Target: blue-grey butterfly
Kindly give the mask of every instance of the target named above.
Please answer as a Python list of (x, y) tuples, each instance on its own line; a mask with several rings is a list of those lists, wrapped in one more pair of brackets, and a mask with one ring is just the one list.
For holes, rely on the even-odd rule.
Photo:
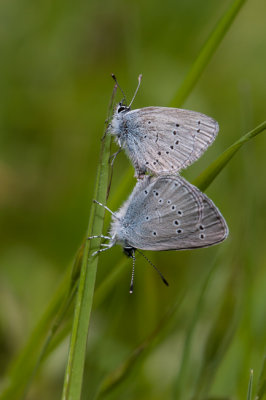
[(123, 102), (119, 103), (114, 114), (109, 128), (109, 132), (114, 135), (119, 146), (125, 149), (126, 153), (133, 164), (137, 177), (142, 177), (147, 172), (157, 175), (164, 173), (176, 173), (187, 167), (197, 160), (214, 140), (219, 130), (218, 123), (210, 117), (198, 112), (175, 108), (159, 107), (148, 107), (131, 110), (131, 105), (134, 99), (140, 84), (140, 77), (139, 84), (132, 100), (129, 106), (124, 105)]
[[(104, 207), (112, 213), (112, 222), (109, 236), (99, 236), (110, 241), (102, 246), (106, 246), (93, 254), (97, 254), (112, 247), (117, 243), (122, 246), (126, 254), (135, 258), (135, 249), (160, 251), (165, 250), (176, 250), (200, 248), (216, 244), (224, 240), (228, 235), (228, 230), (226, 222), (218, 209), (210, 199), (197, 188), (180, 176), (167, 175), (153, 176), (146, 175), (143, 180), (139, 180), (128, 199), (115, 214), (105, 206)], [(90, 239), (97, 237), (93, 235)]]

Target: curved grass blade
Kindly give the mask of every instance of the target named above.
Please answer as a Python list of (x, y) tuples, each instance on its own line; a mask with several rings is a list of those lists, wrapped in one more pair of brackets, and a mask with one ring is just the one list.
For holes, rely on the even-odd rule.
[(199, 79), (200, 76), (223, 38), (232, 24), (235, 18), (246, 0), (235, 0), (230, 6), (226, 12), (217, 24), (215, 28), (208, 38), (205, 44), (202, 48), (199, 54), (188, 73), (172, 101), (171, 101), (170, 105), (174, 107), (179, 107), (183, 104), (190, 93)]
[(203, 191), (205, 191), (207, 188), (231, 159), (240, 148), (247, 142), (266, 129), (266, 121), (265, 121), (259, 125), (251, 131), (244, 135), (226, 150), (208, 167), (194, 180), (193, 184)]
[(57, 325), (57, 320), (66, 305), (69, 291), (71, 290), (69, 286), (70, 279), (68, 270), (61, 284), (42, 317), (29, 338), (26, 344), (15, 360), (12, 363), (9, 368), (6, 379), (8, 382), (8, 386), (3, 391), (0, 396), (1, 400), (21, 399), (27, 388), (31, 380), (38, 365), (40, 356), (48, 333), (55, 332), (53, 326)]

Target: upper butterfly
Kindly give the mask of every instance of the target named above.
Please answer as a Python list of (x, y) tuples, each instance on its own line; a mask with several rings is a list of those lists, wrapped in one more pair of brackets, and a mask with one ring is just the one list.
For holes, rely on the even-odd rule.
[(140, 178), (147, 172), (156, 175), (174, 173), (178, 172), (190, 165), (200, 157), (203, 153), (213, 142), (219, 130), (219, 125), (215, 120), (203, 114), (198, 112), (175, 108), (159, 107), (148, 107), (132, 110), (130, 109), (133, 99), (128, 107), (120, 103), (117, 107), (109, 127), (110, 133), (115, 136), (119, 146), (124, 149), (132, 162), (135, 169), (136, 176)]

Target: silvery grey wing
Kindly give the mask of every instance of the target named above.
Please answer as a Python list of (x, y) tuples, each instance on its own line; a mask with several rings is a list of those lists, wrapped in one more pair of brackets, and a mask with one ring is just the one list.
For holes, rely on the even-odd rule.
[(133, 247), (145, 250), (172, 250), (189, 249), (205, 247), (221, 242), (228, 236), (228, 229), (225, 220), (217, 208), (208, 197), (180, 176), (170, 176), (164, 175), (157, 177), (147, 177), (144, 183), (138, 184), (135, 194), (128, 206), (123, 222), (125, 228), (124, 232), (126, 241)]
[(218, 123), (213, 119), (203, 114), (197, 112), (175, 108), (157, 107), (148, 107), (129, 111), (123, 116), (124, 126), (128, 128), (128, 133), (126, 141), (126, 150), (134, 165), (137, 171), (149, 171), (154, 174), (178, 172), (190, 165), (202, 155), (202, 154), (214, 140), (218, 132), (219, 128)]

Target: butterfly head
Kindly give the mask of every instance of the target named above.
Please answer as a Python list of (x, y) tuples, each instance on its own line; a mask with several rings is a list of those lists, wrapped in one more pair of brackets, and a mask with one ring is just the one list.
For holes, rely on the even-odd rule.
[(130, 111), (130, 107), (126, 106), (123, 101), (119, 103), (116, 109), (116, 113), (118, 114)]
[(133, 247), (129, 246), (125, 246), (124, 248), (123, 246), (123, 251), (126, 256), (130, 258), (133, 258), (134, 253), (136, 249)]

